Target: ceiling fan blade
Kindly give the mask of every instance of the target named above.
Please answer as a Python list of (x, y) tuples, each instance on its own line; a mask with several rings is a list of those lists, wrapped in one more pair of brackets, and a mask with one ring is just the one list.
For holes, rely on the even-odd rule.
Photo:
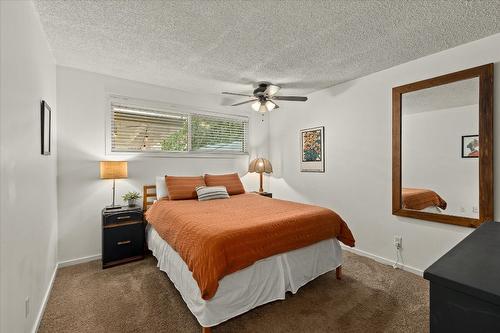
[(222, 92), (222, 94), (231, 95), (241, 96), (250, 97), (254, 97), (253, 95), (243, 94), (238, 93), (226, 92)]
[(304, 102), (308, 100), (308, 98), (307, 97), (295, 96), (274, 96), (271, 98), (276, 100), (293, 101), (300, 101)]
[(254, 99), (246, 101), (233, 104), (230, 106), (236, 106), (248, 103), (254, 102), (258, 99)]
[(264, 93), (270, 97), (275, 95), (281, 88), (281, 87), (276, 85), (270, 84), (269, 84), (266, 89)]

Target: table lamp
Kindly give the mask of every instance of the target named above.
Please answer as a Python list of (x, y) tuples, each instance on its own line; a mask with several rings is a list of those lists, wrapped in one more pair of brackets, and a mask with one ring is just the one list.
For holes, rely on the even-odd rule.
[(127, 161), (100, 161), (100, 179), (113, 179), (113, 198), (112, 205), (106, 207), (107, 210), (116, 209), (122, 208), (119, 206), (115, 205), (115, 179), (124, 179), (128, 177)]
[(250, 172), (256, 172), (260, 174), (260, 185), (259, 192), (264, 192), (263, 187), (263, 173), (272, 173), (273, 171), (270, 161), (264, 158), (256, 158), (250, 162), (248, 170)]

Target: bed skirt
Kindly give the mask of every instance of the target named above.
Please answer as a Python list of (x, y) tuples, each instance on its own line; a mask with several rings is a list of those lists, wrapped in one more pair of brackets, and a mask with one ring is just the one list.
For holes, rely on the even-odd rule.
[(147, 225), (147, 239), (148, 247), (156, 258), (159, 269), (165, 272), (178, 290), (187, 306), (196, 318), (200, 325), (204, 327), (212, 327), (266, 303), (284, 299), (287, 291), (294, 293), (301, 287), (317, 277), (335, 269), (342, 264), (342, 251), (338, 239), (328, 239), (306, 247), (265, 258), (244, 269), (226, 276), (219, 283), (218, 290), (214, 297), (209, 300), (203, 300), (197, 284), (183, 259), (159, 235), (152, 226)]

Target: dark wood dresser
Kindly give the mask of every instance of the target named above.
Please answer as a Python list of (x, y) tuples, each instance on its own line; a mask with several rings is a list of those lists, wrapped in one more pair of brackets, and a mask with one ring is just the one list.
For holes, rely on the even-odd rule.
[(106, 268), (131, 261), (144, 259), (145, 228), (142, 209), (139, 207), (130, 208), (125, 206), (119, 209), (110, 210), (102, 209), (102, 267)]
[(494, 222), (488, 222), (483, 224), (427, 269), (424, 273), (424, 278), (430, 281), (430, 331), (434, 333), (457, 332), (500, 332), (500, 223)]

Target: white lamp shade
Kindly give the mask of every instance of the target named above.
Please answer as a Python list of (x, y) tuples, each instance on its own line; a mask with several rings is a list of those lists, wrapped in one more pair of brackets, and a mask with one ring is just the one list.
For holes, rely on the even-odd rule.
[(265, 102), (265, 104), (267, 111), (269, 111), (273, 110), (276, 106), (277, 105), (273, 102), (269, 100)]
[(273, 110), (276, 106), (276, 104), (270, 100), (268, 100), (264, 102), (258, 101), (255, 102), (251, 105), (252, 109), (258, 112), (263, 113)]
[(266, 91), (268, 95), (272, 96), (276, 94), (280, 89), (280, 87), (276, 85), (272, 85), (272, 84), (268, 86)]
[(267, 108), (265, 104), (266, 103), (260, 103), (259, 111), (260, 113), (264, 113), (267, 112)]
[(257, 101), (253, 103), (252, 102), (251, 106), (253, 110), (258, 112), (260, 108), (261, 104), (260, 101)]

